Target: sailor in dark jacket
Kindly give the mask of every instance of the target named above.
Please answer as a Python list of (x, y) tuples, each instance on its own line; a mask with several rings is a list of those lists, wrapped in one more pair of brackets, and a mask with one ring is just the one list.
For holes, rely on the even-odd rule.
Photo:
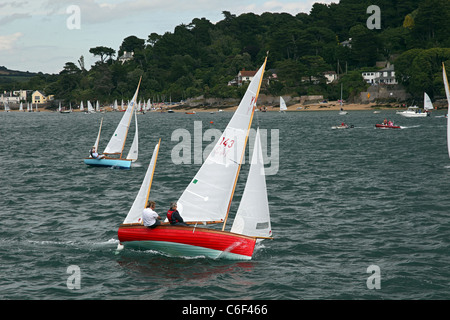
[(177, 203), (173, 202), (175, 203), (171, 203), (170, 208), (167, 213), (167, 218), (171, 225), (176, 225), (187, 226), (187, 224), (186, 224), (177, 210)]

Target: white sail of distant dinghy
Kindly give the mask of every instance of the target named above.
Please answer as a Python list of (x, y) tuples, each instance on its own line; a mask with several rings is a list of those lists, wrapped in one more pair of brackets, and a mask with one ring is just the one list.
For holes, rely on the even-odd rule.
[(100, 111), (99, 102), (97, 99), (96, 104), (95, 111), (98, 112)]
[(129, 152), (126, 159), (132, 160), (132, 162), (133, 162), (137, 161), (138, 157), (138, 129), (137, 114), (136, 109), (134, 113), (135, 117), (135, 133), (132, 144), (130, 148)]
[(23, 107), (23, 103), (21, 102), (20, 101), (19, 111), (24, 111)]
[(287, 107), (284, 99), (280, 96), (280, 112), (285, 112), (287, 109)]
[(87, 113), (95, 113), (95, 110), (89, 100), (87, 102)]
[(445, 90), (448, 104), (447, 121), (447, 143), (449, 158), (450, 156), (450, 111), (450, 89), (448, 79), (446, 74), (445, 67), (444, 63), (443, 62), (443, 77)]
[(238, 210), (235, 217), (231, 230), (232, 232), (248, 236), (263, 237), (268, 237), (272, 236), (268, 199), (267, 194), (262, 151), (259, 128), (258, 128), (255, 141), (251, 163), (247, 180)]
[(81, 101), (80, 104), (80, 112), (84, 112), (84, 108), (83, 101)]
[(424, 109), (425, 111), (432, 110), (433, 110), (433, 106), (432, 102), (430, 98), (427, 94), (428, 93), (424, 92)]

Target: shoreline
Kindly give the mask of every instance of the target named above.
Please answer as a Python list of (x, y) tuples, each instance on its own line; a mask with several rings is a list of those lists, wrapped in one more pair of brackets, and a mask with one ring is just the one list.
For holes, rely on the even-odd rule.
[[(375, 103), (362, 104), (352, 103), (340, 105), (338, 101), (332, 101), (325, 103), (318, 103), (303, 105), (305, 104), (296, 104), (288, 106), (286, 111), (295, 112), (326, 111), (340, 111), (341, 107), (345, 111), (359, 111), (392, 110), (406, 110), (406, 106), (404, 106), (389, 104), (382, 105)], [(199, 112), (200, 113), (207, 112), (211, 113), (222, 112), (234, 112), (238, 106), (208, 107), (193, 107), (179, 106), (173, 105), (175, 106), (165, 106), (160, 109), (148, 111), (145, 113), (156, 113), (163, 112), (167, 113), (170, 109), (174, 113), (185, 113), (190, 114)], [(279, 106), (257, 106), (260, 112), (263, 107), (268, 112), (279, 112)], [(60, 113), (58, 110), (50, 110), (43, 108), (38, 108), (38, 111), (32, 111), (35, 112), (53, 112)], [(115, 112), (109, 106), (102, 108), (103, 112)], [(28, 111), (11, 110), (8, 112), (21, 112), (28, 113)], [(85, 112), (75, 109), (71, 112)], [(439, 107), (435, 107), (434, 110), (439, 110)]]

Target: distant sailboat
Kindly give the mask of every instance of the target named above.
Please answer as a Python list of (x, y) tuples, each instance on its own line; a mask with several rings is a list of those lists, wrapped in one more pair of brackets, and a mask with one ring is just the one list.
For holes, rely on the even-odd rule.
[(90, 101), (88, 99), (87, 104), (87, 112), (85, 112), (89, 114), (91, 113), (95, 113), (95, 110), (92, 105)]
[(424, 92), (424, 110), (426, 111), (433, 110), (434, 108), (432, 102), (430, 98), (427, 94), (428, 93)]
[(281, 95), (280, 97), (280, 112), (284, 112), (288, 109), (287, 108), (285, 101), (282, 97)]
[[(129, 104), (121, 120), (111, 138), (103, 153), (104, 158), (85, 158), (84, 163), (91, 166), (97, 166), (114, 167), (128, 169), (131, 167), (131, 163), (137, 160), (138, 151), (138, 144), (137, 133), (138, 135), (137, 118), (135, 122), (135, 137), (131, 146), (129, 156), (132, 158), (122, 158), (125, 145), (132, 117), (135, 112), (136, 100), (141, 80), (140, 80), (135, 94), (132, 100)], [(99, 135), (96, 139), (99, 140)], [(112, 157), (110, 156), (119, 156), (117, 157)], [(99, 134), (100, 136), (100, 129)]]
[[(120, 243), (118, 249), (125, 247), (147, 250), (154, 250), (177, 256), (204, 256), (215, 259), (221, 258), (235, 260), (251, 260), (257, 240), (271, 238), (271, 229), (261, 150), (259, 131), (257, 133), (248, 179), (237, 215), (231, 231), (224, 231), (243, 158), (266, 63), (266, 60), (253, 79), (232, 118), (210, 154), (178, 200), (178, 210), (186, 223), (192, 226), (172, 226), (165, 223), (153, 229), (142, 226), (142, 212), (148, 200), (160, 144), (155, 147), (154, 152), (139, 192), (126, 218), (119, 228), (118, 235)], [(201, 226), (215, 223), (223, 223), (222, 230)]]

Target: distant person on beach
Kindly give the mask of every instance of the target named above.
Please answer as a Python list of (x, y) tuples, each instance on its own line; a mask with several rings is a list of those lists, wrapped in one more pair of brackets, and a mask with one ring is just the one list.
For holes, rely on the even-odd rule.
[(187, 225), (182, 218), (177, 209), (177, 204), (178, 203), (174, 202), (170, 204), (170, 208), (167, 213), (167, 217), (171, 225), (176, 225), (187, 226)]
[(156, 204), (154, 201), (149, 201), (147, 204), (146, 208), (143, 210), (142, 217), (143, 222), (144, 226), (148, 227), (149, 228), (154, 228), (161, 224), (160, 219), (161, 221), (161, 217), (154, 211)]

